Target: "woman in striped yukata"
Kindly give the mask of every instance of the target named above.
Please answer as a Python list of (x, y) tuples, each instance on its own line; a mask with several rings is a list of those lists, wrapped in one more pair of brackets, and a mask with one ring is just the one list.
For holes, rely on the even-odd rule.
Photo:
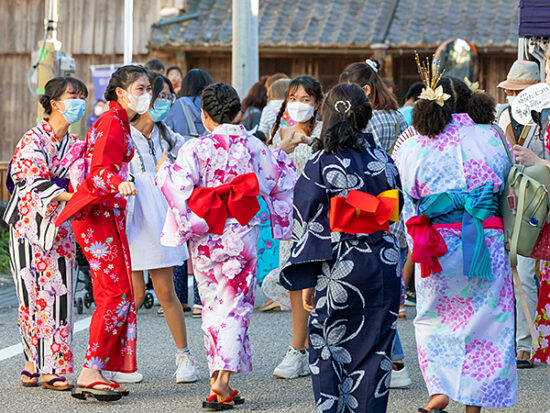
[(26, 362), (20, 380), (25, 387), (37, 387), (40, 375), (43, 388), (55, 390), (70, 390), (73, 384), (61, 375), (73, 372), (72, 354), (73, 294), (73, 277), (75, 257), (75, 239), (69, 222), (56, 229), (54, 222), (66, 203), (73, 196), (68, 191), (69, 166), (80, 154), (76, 138), (68, 133), (69, 125), (81, 119), (85, 111), (85, 99), (88, 93), (85, 85), (77, 79), (65, 77), (52, 79), (45, 85), (45, 93), (39, 98), (46, 116), (19, 141), (10, 165), (7, 186), (13, 193), (3, 218), (9, 226), (10, 240), (10, 265), (19, 301), (19, 315), (18, 320)]

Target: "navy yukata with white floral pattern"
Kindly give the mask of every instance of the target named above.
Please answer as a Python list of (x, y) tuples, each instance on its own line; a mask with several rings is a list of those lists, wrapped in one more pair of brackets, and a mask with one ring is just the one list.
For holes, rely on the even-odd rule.
[(369, 235), (331, 232), (328, 219), (330, 199), (335, 196), (347, 197), (350, 190), (359, 190), (376, 196), (382, 192), (393, 189), (400, 189), (400, 180), (396, 167), (383, 149), (375, 145), (371, 135), (364, 134), (366, 149), (360, 153), (350, 149), (332, 153), (318, 152), (308, 163), (295, 188), (294, 209), (293, 246), (290, 258), (281, 275), (281, 282), (287, 289), (296, 290), (315, 287), (315, 308), (309, 319), (309, 358), (317, 412), (386, 412), (392, 367), (391, 350), (395, 335), (400, 292), (399, 249), (395, 236), (383, 230)]

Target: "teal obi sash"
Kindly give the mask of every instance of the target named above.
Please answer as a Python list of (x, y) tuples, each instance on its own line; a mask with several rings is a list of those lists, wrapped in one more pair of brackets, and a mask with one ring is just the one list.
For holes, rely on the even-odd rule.
[(498, 194), (493, 193), (494, 183), (489, 182), (469, 192), (462, 192), (454, 191), (429, 195), (421, 199), (417, 206), (418, 215), (424, 215), (430, 218), (430, 224), (448, 224), (462, 222), (463, 271), (468, 277), (492, 278), (492, 273), (490, 255), (485, 240), (483, 221), (490, 217), (498, 215)]

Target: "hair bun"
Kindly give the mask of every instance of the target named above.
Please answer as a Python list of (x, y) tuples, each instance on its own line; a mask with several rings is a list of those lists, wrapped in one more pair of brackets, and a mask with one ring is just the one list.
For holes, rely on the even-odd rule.
[(45, 113), (51, 113), (51, 102), (52, 98), (51, 97), (44, 94), (39, 97), (39, 101), (43, 108)]

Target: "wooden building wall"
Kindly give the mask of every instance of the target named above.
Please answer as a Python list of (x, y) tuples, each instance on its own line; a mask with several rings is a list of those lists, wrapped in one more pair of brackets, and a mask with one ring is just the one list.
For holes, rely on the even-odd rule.
[[(480, 72), (480, 86), (494, 97), (498, 103), (505, 103), (505, 95), (503, 91), (497, 88), (498, 83), (505, 79), (512, 64), (517, 58), (517, 53), (498, 53), (494, 52), (480, 55), (480, 64), (479, 68)], [(416, 65), (413, 54), (398, 56), (393, 56), (393, 79), (396, 85), (396, 93), (399, 103), (402, 104), (408, 88), (414, 83), (420, 80), (418, 74)], [(422, 55), (421, 53), (421, 58), (429, 56), (428, 54)]]
[[(16, 144), (25, 131), (33, 127), (36, 121), (36, 101), (29, 91), (27, 84), (27, 77), (31, 64), (31, 53), (38, 48), (38, 44), (43, 39), (44, 0), (0, 0), (0, 98), (0, 162), (9, 160)], [(85, 82), (90, 90), (87, 115), (89, 114), (93, 100), (91, 75), (89, 67), (91, 64), (114, 63), (123, 63), (123, 14), (124, 0), (59, 0), (58, 38), (62, 43), (62, 50), (72, 54), (76, 63), (76, 76)], [(184, 6), (184, 0), (134, 0), (134, 61), (143, 62), (151, 56), (148, 47), (151, 34), (151, 25), (160, 19), (160, 11), (162, 7), (169, 6), (180, 8)]]

